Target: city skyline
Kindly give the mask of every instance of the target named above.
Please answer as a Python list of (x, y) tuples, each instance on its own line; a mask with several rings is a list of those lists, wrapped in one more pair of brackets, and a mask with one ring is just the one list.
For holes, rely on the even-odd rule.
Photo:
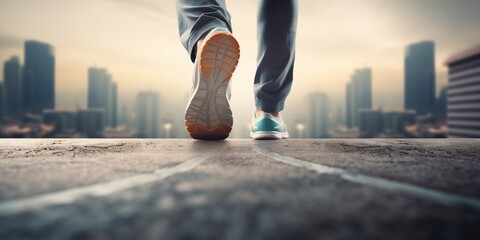
[[(150, 86), (170, 98), (179, 98), (165, 89), (186, 92), (190, 89), (191, 65), (178, 40), (174, 3), (170, 1), (121, 1), (106, 0), (98, 2), (85, 21), (81, 9), (91, 9), (90, 3), (65, 3), (54, 1), (42, 1), (41, 6), (34, 7), (40, 3), (28, 1), (2, 3), (0, 40), (0, 55), (4, 60), (11, 55), (19, 55), (19, 41), (32, 38), (48, 42), (56, 46), (56, 52), (63, 63), (58, 66), (58, 88), (67, 94), (59, 94), (57, 102), (67, 105), (59, 107), (73, 108), (75, 104), (72, 96), (81, 96), (87, 86), (84, 82), (84, 68), (96, 63), (110, 66), (110, 70), (116, 73), (118, 83), (126, 88), (119, 94), (133, 100), (135, 93)], [(427, 10), (433, 1), (408, 1), (384, 3), (380, 1), (368, 1), (357, 3), (341, 1), (329, 4), (319, 1), (302, 1), (299, 7), (299, 27), (297, 35), (297, 61), (294, 87), (286, 111), (300, 101), (301, 92), (311, 88), (327, 92), (333, 100), (343, 99), (343, 86), (348, 79), (351, 69), (364, 64), (374, 69), (373, 91), (386, 93), (374, 98), (374, 105), (383, 104), (391, 108), (399, 108), (403, 102), (402, 92), (396, 93), (398, 89), (402, 89), (402, 62), (403, 48), (409, 43), (427, 39), (437, 41), (439, 50), (436, 62), (440, 82), (446, 83), (446, 68), (442, 66), (444, 60), (453, 53), (473, 44), (480, 37), (478, 31), (471, 31), (473, 22), (478, 22), (479, 18), (471, 12), (478, 3), (464, 0), (461, 4), (453, 4), (447, 1), (436, 2), (436, 8)], [(241, 44), (242, 58), (234, 82), (233, 108), (245, 115), (247, 111), (240, 108), (245, 97), (253, 103), (252, 85), (255, 63), (256, 48), (255, 31), (255, 1), (235, 2), (231, 0), (227, 4), (234, 20), (234, 30)], [(42, 22), (32, 22), (39, 13), (31, 9), (42, 9), (52, 13), (52, 17), (46, 17)], [(444, 33), (463, 31), (468, 35), (460, 39), (457, 34)], [(399, 96), (398, 100), (387, 102), (393, 92)], [(176, 76), (171, 74), (172, 69), (186, 69)], [(47, 29), (57, 29), (68, 34), (59, 35)], [(444, 19), (446, 13), (456, 14), (454, 18)], [(398, 21), (403, 16), (409, 16), (403, 24)], [(60, 24), (55, 20), (60, 17), (64, 20)], [(338, 17), (343, 15), (352, 17), (347, 19)], [(6, 24), (16, 22), (15, 27)], [(336, 22), (335, 26), (327, 26), (332, 22)], [(165, 79), (176, 79), (172, 83)], [(423, 9), (429, 14), (422, 14)]]
[[(29, 86), (36, 85), (38, 89), (44, 91), (42, 101), (34, 100), (35, 104), (44, 103), (38, 110), (22, 103), (21, 115), (10, 113), (6, 123), (22, 123), (9, 126), (20, 127), (18, 133), (22, 132), (20, 125), (26, 123), (40, 124), (36, 128), (44, 130), (41, 136), (81, 137), (184, 137), (182, 133), (177, 133), (177, 122), (181, 121), (177, 111), (174, 113), (162, 108), (171, 104), (160, 101), (159, 93), (151, 90), (138, 92), (135, 104), (134, 122), (128, 121), (128, 110), (121, 115), (123, 125), (117, 129), (118, 115), (117, 85), (108, 69), (96, 66), (88, 68), (88, 108), (77, 108), (77, 112), (59, 109), (45, 104), (45, 99), (52, 99), (55, 91), (53, 49), (50, 44), (29, 40), (25, 44), (25, 56), (30, 55), (31, 63), (20, 68), (21, 64), (15, 55), (4, 62), (4, 76), (10, 88), (0, 88), (0, 120), (4, 120), (6, 107), (10, 108), (19, 102), (15, 98), (7, 100), (8, 93), (18, 91), (20, 80), (38, 80), (38, 82), (30, 82)], [(345, 120), (342, 119), (342, 110), (339, 104), (335, 110), (330, 106), (328, 94), (318, 91), (313, 91), (308, 96), (307, 114), (298, 116), (294, 123), (296, 137), (305, 137), (301, 134), (306, 128), (309, 138), (350, 137), (375, 137), (385, 133), (384, 137), (446, 137), (447, 88), (443, 87), (438, 97), (433, 96), (435, 85), (435, 77), (433, 67), (435, 53), (434, 42), (424, 41), (407, 45), (405, 55), (405, 93), (410, 101), (406, 101), (403, 111), (386, 111), (372, 106), (372, 68), (358, 68), (353, 71), (350, 82), (346, 83)], [(35, 99), (42, 94), (32, 94), (24, 84), (21, 88), (19, 99)], [(52, 82), (39, 86), (46, 80)], [(292, 129), (292, 122), (286, 124)], [(342, 130), (342, 123), (348, 130)], [(128, 109), (122, 104), (122, 110)], [(136, 126), (132, 127), (133, 122)]]
[[(88, 108), (88, 83), (85, 69), (93, 65), (107, 66), (115, 75), (115, 80), (119, 87), (117, 106), (134, 107), (135, 97), (139, 91), (149, 89), (156, 91), (165, 99), (163, 108), (178, 121), (179, 109), (184, 107), (191, 84), (192, 65), (179, 42), (176, 28), (175, 9), (173, 2), (152, 1), (106, 0), (98, 2), (86, 20), (79, 10), (92, 8), (90, 3), (64, 3), (53, 0), (48, 0), (41, 3), (26, 0), (16, 2), (2, 3), (0, 18), (0, 56), (5, 61), (16, 55), (22, 63), (22, 48), (25, 40), (34, 39), (46, 42), (55, 47), (55, 105), (57, 109)], [(400, 110), (404, 109), (404, 49), (410, 44), (422, 41), (434, 41), (436, 46), (434, 60), (436, 93), (447, 83), (445, 60), (454, 53), (477, 44), (480, 34), (473, 30), (480, 17), (472, 12), (473, 7), (479, 5), (475, 1), (463, 0), (461, 5), (441, 0), (434, 9), (430, 9), (431, 0), (419, 2), (410, 1), (385, 3), (381, 1), (373, 0), (359, 3), (341, 1), (330, 3), (319, 1), (301, 1), (299, 8), (299, 27), (297, 35), (297, 56), (294, 74), (294, 85), (290, 96), (287, 101), (284, 117), (288, 122), (296, 122), (300, 115), (305, 117), (305, 95), (314, 91), (324, 92), (328, 96), (330, 106), (345, 106), (345, 86), (350, 79), (351, 71), (362, 66), (374, 70), (371, 77), (372, 107), (385, 109)], [(251, 1), (233, 2), (226, 2), (233, 17), (234, 31), (240, 42), (242, 50), (242, 59), (233, 80), (232, 106), (235, 122), (232, 136), (244, 138), (245, 126), (249, 121), (254, 108), (252, 86), (256, 55), (255, 25), (255, 3)], [(32, 11), (37, 3), (38, 8), (53, 13), (40, 22), (33, 21), (39, 13)], [(442, 18), (445, 13), (452, 14), (458, 18)], [(65, 20), (59, 25), (58, 16)]]

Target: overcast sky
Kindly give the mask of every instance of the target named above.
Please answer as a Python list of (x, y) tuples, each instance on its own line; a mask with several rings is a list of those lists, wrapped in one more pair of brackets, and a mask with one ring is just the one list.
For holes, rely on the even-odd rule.
[[(120, 93), (128, 100), (139, 90), (150, 88), (161, 92), (164, 98), (177, 102), (183, 101), (191, 86), (191, 65), (188, 55), (179, 42), (174, 0), (0, 0), (0, 58), (2, 62), (12, 55), (19, 55), (23, 62), (23, 40), (34, 39), (50, 43), (55, 47), (56, 65), (57, 106), (68, 108), (75, 102), (81, 105), (86, 105), (87, 67), (95, 65), (108, 68), (119, 85)], [(405, 47), (411, 43), (424, 40), (433, 40), (436, 44), (437, 82), (439, 86), (446, 82), (444, 62), (449, 56), (457, 52), (480, 44), (480, 0), (300, 0), (297, 39), (297, 55), (294, 76), (294, 84), (287, 108), (292, 114), (297, 105), (302, 103), (306, 94), (314, 90), (325, 91), (334, 101), (344, 98), (345, 85), (354, 69), (365, 66), (371, 67), (373, 71), (374, 105), (389, 108), (401, 108), (403, 100), (403, 60)], [(241, 46), (241, 61), (234, 76), (233, 101), (234, 112), (247, 120), (253, 108), (253, 94), (252, 85), (256, 61), (256, 13), (258, 0), (227, 0), (227, 5), (233, 19), (234, 32)], [(252, 108), (245, 108), (246, 101)]]

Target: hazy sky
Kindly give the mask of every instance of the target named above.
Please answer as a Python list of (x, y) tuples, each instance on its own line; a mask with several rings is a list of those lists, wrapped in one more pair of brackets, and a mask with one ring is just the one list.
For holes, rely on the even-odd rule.
[[(186, 102), (185, 98), (191, 87), (191, 61), (179, 41), (174, 0), (0, 0), (0, 58), (2, 62), (12, 55), (19, 55), (23, 62), (22, 44), (25, 39), (34, 39), (50, 43), (55, 47), (56, 67), (57, 106), (71, 108), (76, 103), (86, 106), (87, 67), (95, 65), (108, 68), (119, 85), (119, 90), (125, 101), (130, 101), (137, 91), (150, 88), (161, 92), (164, 98), (174, 102)], [(305, 95), (314, 90), (324, 91), (334, 100), (343, 99), (345, 85), (354, 69), (365, 66), (371, 67), (373, 71), (374, 105), (389, 108), (401, 108), (403, 100), (403, 61), (405, 45), (422, 40), (432, 40), (436, 42), (437, 85), (446, 83), (444, 61), (453, 53), (480, 44), (480, 0), (299, 0), (299, 15), (297, 37), (297, 50), (293, 90), (285, 109), (295, 114), (296, 106), (302, 103)], [(256, 62), (256, 15), (258, 0), (227, 0), (227, 5), (232, 17), (234, 32), (241, 46), (241, 59), (233, 80), (233, 110), (242, 123), (247, 121), (253, 109), (253, 94), (252, 85)]]

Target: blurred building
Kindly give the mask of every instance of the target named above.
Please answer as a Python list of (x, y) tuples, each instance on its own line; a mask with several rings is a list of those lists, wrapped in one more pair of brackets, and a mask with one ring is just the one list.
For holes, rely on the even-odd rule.
[(447, 137), (447, 127), (445, 124), (441, 124), (437, 123), (435, 116), (431, 114), (425, 115), (417, 115), (416, 118), (415, 124), (405, 127), (406, 131), (405, 135), (408, 137), (421, 138), (443, 138)]
[(142, 91), (138, 93), (136, 100), (136, 113), (137, 133), (137, 137), (148, 138), (152, 138), (159, 137), (159, 127), (160, 123), (159, 108), (159, 97), (158, 93), (151, 91)]
[(118, 101), (117, 96), (117, 85), (114, 81), (113, 83), (111, 75), (106, 68), (89, 67), (88, 72), (88, 108), (97, 109), (103, 109), (105, 113), (104, 118), (104, 125), (115, 128), (117, 125), (117, 105)]
[(6, 116), (6, 99), (4, 85), (1, 81), (0, 84), (0, 124), (5, 120)]
[(434, 46), (434, 42), (430, 41), (423, 41), (409, 45), (406, 50), (404, 74), (405, 78), (404, 101), (404, 108), (407, 110), (415, 110), (416, 114), (422, 115), (431, 113), (432, 115), (434, 113), (435, 101), (435, 65)]
[(131, 138), (135, 137), (135, 131), (131, 129), (129, 129), (124, 126), (119, 126), (118, 128), (112, 129), (114, 128), (105, 129), (104, 132), (103, 137), (108, 138)]
[(347, 82), (345, 92), (346, 99), (345, 100), (345, 111), (346, 109), (345, 117), (345, 126), (349, 129), (353, 128), (354, 127), (353, 118), (353, 101), (352, 96), (353, 98), (353, 93), (351, 85), (352, 84), (351, 82)]
[(325, 93), (321, 92), (313, 92), (308, 97), (308, 109), (307, 128), (308, 136), (311, 138), (322, 138), (329, 137), (329, 108), (328, 97)]
[(104, 116), (105, 116), (105, 109), (86, 109), (84, 110), (78, 110), (77, 113), (76, 126), (77, 132), (81, 133), (84, 137), (103, 137), (103, 134), (105, 126)]
[(443, 86), (441, 90), (439, 95), (436, 101), (435, 108), (435, 117), (437, 122), (440, 123), (446, 123), (447, 117), (447, 108), (448, 94), (448, 90), (446, 86)]
[(45, 110), (43, 114), (43, 122), (46, 124), (52, 125), (56, 134), (74, 133), (76, 130), (76, 126), (77, 114), (75, 111), (61, 110)]
[(3, 124), (0, 124), (0, 137), (9, 138), (37, 138), (54, 137), (54, 126), (42, 123), (42, 119), (39, 115), (33, 114), (24, 114), (21, 118), (15, 121), (7, 122)]
[(23, 107), (26, 112), (37, 114), (41, 114), (44, 109), (55, 109), (55, 59), (54, 57), (53, 48), (48, 44), (37, 41), (30, 40), (25, 42), (23, 77), (22, 87), (23, 89), (22, 99)]
[(111, 110), (110, 121), (110, 125), (112, 128), (116, 128), (118, 124), (118, 86), (116, 82), (112, 82), (111, 89)]
[(359, 112), (358, 117), (359, 125), (358, 123), (359, 136), (361, 137), (365, 137), (369, 138), (378, 136), (383, 130), (383, 118), (382, 111), (380, 110), (364, 109), (360, 109)]
[(372, 109), (372, 90), (371, 86), (372, 78), (372, 73), (370, 68), (364, 68), (355, 70), (351, 77), (351, 81), (347, 83), (346, 90), (346, 124), (348, 128), (353, 128), (358, 127), (359, 122), (358, 119), (358, 114), (360, 109)]
[(119, 119), (118, 123), (121, 125), (127, 126), (128, 127), (132, 121), (131, 120), (131, 115), (129, 110), (127, 106), (125, 104), (121, 106), (120, 110)]
[(21, 65), (18, 56), (12, 56), (9, 60), (5, 61), (4, 66), (4, 70), (3, 74), (4, 84), (5, 97), (6, 105), (5, 104), (6, 110), (6, 115), (13, 117), (17, 117), (21, 115), (22, 111), (22, 99), (21, 76)]
[(480, 137), (480, 45), (479, 47), (460, 53), (450, 58), (447, 62), (449, 79), (448, 88), (448, 101), (447, 105), (448, 117), (447, 121), (448, 127), (448, 137)]
[(408, 111), (383, 111), (383, 133), (388, 137), (404, 137), (406, 132), (405, 130), (406, 126), (415, 124), (415, 111), (412, 110)]
[(338, 104), (335, 108), (335, 112), (332, 118), (332, 122), (331, 120), (330, 123), (331, 128), (336, 128), (340, 126), (345, 126), (345, 119), (344, 114), (345, 112), (342, 106), (343, 105)]

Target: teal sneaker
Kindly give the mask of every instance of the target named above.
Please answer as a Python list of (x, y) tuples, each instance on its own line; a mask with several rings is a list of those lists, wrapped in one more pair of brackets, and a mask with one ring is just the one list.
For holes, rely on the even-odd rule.
[(289, 137), (286, 125), (284, 123), (281, 117), (277, 118), (268, 113), (265, 113), (257, 118), (254, 113), (251, 124), (251, 130), (250, 135), (253, 139), (258, 140), (272, 140), (285, 139)]

